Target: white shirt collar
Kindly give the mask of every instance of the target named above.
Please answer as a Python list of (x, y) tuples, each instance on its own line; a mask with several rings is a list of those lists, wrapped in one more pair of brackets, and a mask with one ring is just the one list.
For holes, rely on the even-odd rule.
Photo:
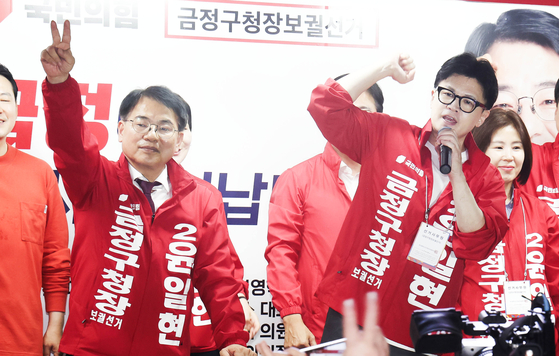
[(360, 174), (358, 173), (354, 175), (352, 170), (342, 159), (339, 169), (338, 176), (344, 183), (346, 190), (350, 196), (353, 201), (359, 182), (359, 178)]
[[(170, 184), (168, 176), (167, 166), (165, 165), (164, 169), (161, 173), (155, 180), (155, 181), (159, 182), (166, 191), (166, 192), (170, 192), (171, 191)], [(133, 181), (134, 185), (140, 188), (139, 186), (135, 181), (136, 178), (143, 179), (141, 180), (149, 181), (145, 176), (136, 169), (129, 163), (128, 162), (129, 168), (129, 169), (132, 181)]]
[(341, 159), (339, 170), (339, 174), (345, 174), (351, 176), (353, 176), (353, 172), (351, 168), (342, 160)]

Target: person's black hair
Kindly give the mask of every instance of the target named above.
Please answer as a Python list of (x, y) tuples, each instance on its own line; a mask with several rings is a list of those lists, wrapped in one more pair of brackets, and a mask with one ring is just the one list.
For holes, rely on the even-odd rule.
[[(384, 98), (383, 93), (377, 82), (370, 87), (366, 90), (372, 97), (374, 100), (376, 112), (382, 113), (383, 111)], [(348, 75), (348, 73), (345, 73), (333, 79), (336, 81)]]
[(546, 48), (552, 49), (559, 54), (559, 19), (555, 16), (544, 11), (529, 9), (514, 9), (505, 12), (500, 15), (495, 24), (491, 23), (483, 23), (476, 28), (471, 34), (465, 46), (465, 51), (473, 54), (477, 57), (484, 55), (495, 42), (514, 42), (521, 41), (534, 43)]
[(129, 114), (136, 106), (142, 97), (146, 97), (155, 100), (173, 111), (178, 119), (178, 132), (182, 131), (187, 127), (192, 131), (192, 123), (190, 107), (183, 98), (166, 87), (162, 86), (151, 86), (145, 89), (137, 89), (130, 92), (123, 100), (120, 106), (119, 113), (119, 121), (126, 119)]
[(437, 88), (440, 82), (454, 75), (460, 75), (477, 80), (483, 91), (484, 102), (482, 102), (488, 110), (492, 108), (498, 96), (498, 85), (494, 70), (490, 63), (484, 59), (477, 59), (472, 53), (463, 53), (451, 58), (442, 65), (436, 76), (434, 84), (434, 88)]
[(477, 145), (481, 151), (486, 152), (492, 140), (494, 134), (500, 129), (511, 125), (517, 132), (521, 140), (524, 152), (524, 161), (520, 172), (516, 178), (516, 180), (520, 185), (524, 185), (528, 180), (532, 166), (533, 159), (532, 154), (532, 147), (528, 131), (524, 123), (518, 114), (512, 110), (508, 110), (497, 108), (491, 110), (489, 115), (481, 126), (475, 127), (472, 131), (473, 137)]
[(14, 98), (17, 99), (18, 91), (18, 89), (17, 84), (8, 68), (1, 64), (0, 65), (0, 76), (2, 76), (6, 78), (11, 84), (13, 89), (14, 94)]
[(554, 97), (556, 105), (559, 105), (559, 79), (556, 83), (554, 91)]

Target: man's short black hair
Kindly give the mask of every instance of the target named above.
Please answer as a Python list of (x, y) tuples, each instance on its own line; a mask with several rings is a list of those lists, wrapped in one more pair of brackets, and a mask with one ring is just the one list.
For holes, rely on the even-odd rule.
[(120, 106), (119, 113), (119, 121), (125, 119), (138, 103), (142, 97), (146, 97), (155, 100), (173, 111), (178, 119), (178, 132), (182, 131), (187, 127), (192, 130), (191, 110), (189, 105), (183, 98), (166, 87), (162, 86), (151, 86), (145, 89), (137, 89), (130, 92), (123, 100)]
[[(377, 82), (370, 87), (366, 90), (373, 98), (374, 99), (376, 112), (382, 113), (383, 112), (383, 108), (384, 98), (383, 93), (381, 89), (378, 85)], [(336, 81), (348, 75), (348, 73), (345, 73), (333, 79)]]
[(440, 82), (454, 75), (460, 75), (477, 80), (482, 88), (486, 109), (491, 109), (497, 99), (498, 93), (498, 83), (496, 78), (494, 69), (488, 61), (484, 59), (477, 59), (472, 53), (463, 53), (451, 58), (445, 62), (437, 73), (434, 84), (434, 88), (437, 88)]
[(8, 68), (1, 64), (0, 65), (0, 76), (2, 76), (6, 78), (11, 84), (13, 89), (14, 94), (14, 98), (17, 99), (18, 91), (18, 89), (17, 84)]
[(559, 55), (559, 18), (551, 14), (544, 11), (529, 9), (515, 9), (504, 12), (500, 15), (495, 24), (491, 23), (483, 23), (476, 28), (471, 34), (465, 46), (465, 51), (473, 54), (477, 57), (481, 56), (487, 53), (491, 46), (496, 42), (528, 42), (537, 44), (545, 48), (553, 49)]

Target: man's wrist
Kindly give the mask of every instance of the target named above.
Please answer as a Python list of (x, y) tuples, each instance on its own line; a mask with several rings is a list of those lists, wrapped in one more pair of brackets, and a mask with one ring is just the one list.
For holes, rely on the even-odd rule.
[[(254, 309), (249, 303), (247, 298), (243, 295), (239, 294), (238, 297), (241, 302), (241, 303), (246, 303), (247, 306), (253, 311), (254, 311)], [(244, 299), (244, 302), (243, 301)]]
[(291, 324), (295, 323), (302, 322), (302, 318), (301, 314), (296, 313), (294, 314), (285, 315), (282, 319), (284, 324)]
[(66, 74), (66, 75), (57, 76), (55, 77), (51, 77), (47, 76), (47, 81), (51, 84), (56, 85), (54, 84), (59, 84), (64, 82), (68, 79), (69, 75), (70, 74)]

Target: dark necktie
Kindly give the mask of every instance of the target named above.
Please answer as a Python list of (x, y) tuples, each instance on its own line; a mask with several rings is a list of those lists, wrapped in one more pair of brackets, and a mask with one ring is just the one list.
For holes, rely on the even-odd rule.
[(161, 185), (161, 183), (156, 181), (157, 182), (150, 182), (143, 180), (139, 178), (134, 179), (140, 186), (150, 205), (153, 214), (154, 212), (155, 214), (155, 208), (153, 200), (151, 196), (152, 189), (157, 185)]

